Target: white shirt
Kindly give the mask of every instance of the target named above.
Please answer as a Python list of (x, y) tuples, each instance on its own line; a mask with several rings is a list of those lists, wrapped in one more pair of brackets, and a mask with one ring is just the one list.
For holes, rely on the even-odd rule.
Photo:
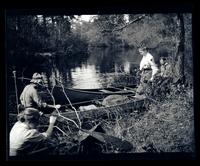
[(35, 129), (28, 129), (27, 125), (21, 122), (16, 122), (12, 129), (11, 128), (10, 135), (10, 156), (16, 156), (18, 151), (19, 150), (23, 150), (29, 148), (30, 150), (31, 145), (37, 144), (39, 142), (46, 139), (47, 138), (47, 134), (45, 133), (41, 133), (39, 132)]
[(152, 81), (154, 76), (158, 71), (159, 70), (154, 60), (153, 56), (149, 53), (145, 54), (147, 55), (143, 55), (143, 57), (140, 63), (140, 70), (144, 69), (148, 69), (148, 68), (152, 69), (152, 75), (151, 79)]

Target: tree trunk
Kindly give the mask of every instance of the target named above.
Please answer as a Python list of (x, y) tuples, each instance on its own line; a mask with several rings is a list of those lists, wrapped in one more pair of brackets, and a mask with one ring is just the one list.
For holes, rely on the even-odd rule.
[(46, 17), (47, 16), (43, 15), (43, 25), (44, 31), (43, 40), (45, 44), (44, 44), (46, 48), (47, 42), (47, 36), (46, 38), (47, 32), (47, 28), (46, 21)]
[(179, 82), (183, 83), (185, 82), (184, 73), (184, 51), (185, 35), (184, 22), (183, 18), (183, 14), (178, 14), (177, 16), (178, 20), (179, 30), (179, 41), (177, 49), (177, 52), (175, 56), (175, 82)]

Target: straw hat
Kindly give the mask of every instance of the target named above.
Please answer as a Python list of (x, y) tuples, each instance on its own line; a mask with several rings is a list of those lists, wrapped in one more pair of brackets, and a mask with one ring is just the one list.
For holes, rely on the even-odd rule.
[(34, 83), (38, 83), (42, 82), (42, 76), (38, 73), (34, 73), (30, 82)]

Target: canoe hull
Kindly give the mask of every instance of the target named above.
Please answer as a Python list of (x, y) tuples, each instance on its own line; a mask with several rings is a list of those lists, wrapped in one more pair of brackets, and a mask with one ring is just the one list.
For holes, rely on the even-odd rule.
[[(140, 111), (144, 111), (148, 101), (145, 97), (144, 99), (136, 99), (123, 104), (106, 107), (100, 107), (95, 109), (80, 111), (78, 111), (78, 114), (81, 119), (88, 118), (97, 118), (105, 116), (108, 117), (113, 114), (119, 113), (120, 114), (133, 112), (135, 110)], [(62, 113), (62, 116), (64, 116), (71, 119), (77, 119), (77, 117), (74, 111), (75, 110), (70, 110), (72, 111), (69, 111)], [(57, 120), (65, 122), (66, 120), (61, 117)]]
[[(64, 89), (60, 87), (55, 87), (53, 91), (53, 95), (56, 103), (64, 104), (68, 104), (70, 99), (71, 104), (72, 103), (87, 101), (99, 99), (105, 98), (106, 96), (113, 95), (125, 95), (134, 94), (134, 91), (132, 90), (120, 90), (119, 88), (115, 89), (114, 88), (100, 89), (76, 89), (64, 88)], [(50, 95), (48, 95), (49, 97), (47, 98), (51, 99)], [(47, 97), (47, 94), (46, 95)]]

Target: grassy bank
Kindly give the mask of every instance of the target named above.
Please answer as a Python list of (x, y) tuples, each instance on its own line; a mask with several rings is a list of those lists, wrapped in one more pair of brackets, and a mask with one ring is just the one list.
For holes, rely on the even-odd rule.
[(116, 122), (108, 125), (113, 125), (108, 127), (107, 128), (108, 132), (115, 136), (122, 138), (131, 142), (135, 148), (133, 152), (139, 153), (142, 152), (194, 152), (195, 148), (194, 131), (194, 123), (193, 100), (193, 89), (189, 88), (178, 94), (178, 90), (174, 91), (167, 95), (166, 95), (164, 100), (160, 102), (152, 101), (147, 111), (142, 114), (138, 116), (126, 115), (123, 117), (119, 117), (114, 121)]

